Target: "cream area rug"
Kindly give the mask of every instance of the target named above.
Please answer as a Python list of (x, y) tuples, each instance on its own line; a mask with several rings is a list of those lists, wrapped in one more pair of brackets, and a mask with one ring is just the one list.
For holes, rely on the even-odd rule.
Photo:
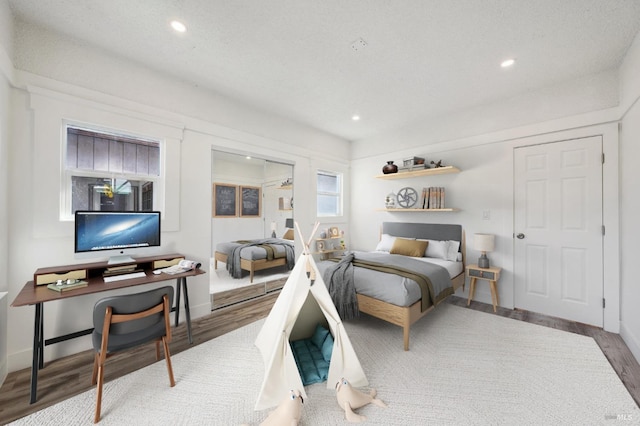
[[(637, 424), (640, 420), (640, 411), (593, 339), (586, 337), (446, 304), (442, 304), (412, 327), (410, 352), (403, 351), (401, 329), (366, 315), (345, 324), (346, 329), (370, 383), (388, 407), (366, 406), (356, 411), (367, 416), (367, 425), (550, 425), (565, 424), (588, 425)], [(253, 410), (264, 373), (262, 358), (253, 343), (264, 321), (260, 321), (175, 355), (172, 359), (176, 383), (174, 388), (169, 387), (164, 360), (105, 384), (100, 425), (238, 425), (244, 423), (256, 425), (265, 419), (269, 410), (258, 412)], [(17, 425), (61, 425), (92, 424), (96, 390), (91, 390), (16, 421)], [(301, 425), (347, 425), (334, 393), (324, 383), (308, 386)]]

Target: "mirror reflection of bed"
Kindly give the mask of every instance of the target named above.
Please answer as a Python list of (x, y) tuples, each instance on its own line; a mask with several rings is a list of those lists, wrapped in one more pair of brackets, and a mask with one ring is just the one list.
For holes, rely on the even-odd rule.
[[(272, 291), (281, 289), (295, 263), (295, 255), (294, 240), (286, 238), (269, 237), (260, 239), (224, 242), (216, 245), (211, 267), (212, 275), (212, 308), (214, 309), (251, 298), (261, 296)], [(291, 230), (287, 230), (284, 236), (293, 238)]]
[(217, 309), (246, 300), (261, 296), (268, 293), (281, 289), (289, 275), (289, 271), (283, 266), (267, 270), (256, 271), (254, 277), (253, 283), (250, 282), (248, 273), (245, 273), (242, 278), (238, 279), (230, 277), (223, 264), (219, 264), (218, 269), (214, 270), (212, 264), (211, 271), (211, 284), (210, 289), (212, 309)]
[[(271, 252), (269, 259), (263, 258), (259, 255), (245, 255), (242, 261), (240, 278), (234, 278), (228, 273), (226, 266), (231, 247), (251, 241), (277, 241), (287, 237), (292, 238), (292, 232), (286, 224), (293, 221), (293, 165), (274, 160), (262, 159), (251, 156), (212, 150), (212, 185), (219, 184), (241, 187), (261, 188), (259, 214), (254, 216), (242, 215), (242, 209), (238, 208), (235, 216), (219, 217), (212, 210), (212, 223), (210, 273), (210, 292), (212, 309), (216, 309), (266, 294), (279, 289), (284, 285), (289, 274), (286, 259), (282, 257), (282, 248), (275, 244), (272, 251), (277, 252), (275, 260)], [(247, 253), (261, 251), (258, 247), (248, 247)]]

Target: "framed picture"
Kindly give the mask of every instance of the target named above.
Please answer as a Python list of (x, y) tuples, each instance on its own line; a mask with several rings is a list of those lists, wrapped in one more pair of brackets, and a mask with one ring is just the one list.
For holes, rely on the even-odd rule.
[(240, 217), (261, 217), (261, 187), (241, 186), (240, 189), (241, 198), (240, 205)]
[(323, 241), (317, 241), (316, 243), (317, 251), (321, 252), (325, 250), (325, 242)]
[(212, 217), (237, 217), (237, 202), (238, 186), (229, 184), (217, 183), (213, 183), (213, 200)]
[(330, 227), (329, 230), (329, 237), (336, 237), (340, 236), (340, 232), (338, 227)]

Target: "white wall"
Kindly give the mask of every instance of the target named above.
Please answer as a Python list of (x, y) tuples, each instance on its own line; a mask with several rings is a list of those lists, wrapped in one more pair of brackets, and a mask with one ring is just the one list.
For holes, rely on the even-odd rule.
[[(496, 234), (496, 250), (488, 255), (493, 265), (503, 268), (498, 287), (501, 307), (514, 308), (513, 245), (513, 149), (518, 146), (531, 145), (601, 134), (605, 152), (613, 161), (605, 165), (604, 174), (618, 174), (614, 159), (617, 155), (617, 125), (603, 124), (536, 135), (523, 135), (515, 138), (503, 139), (493, 133), (493, 142), (483, 142), (474, 139), (460, 140), (398, 152), (385, 156), (379, 156), (352, 161), (352, 217), (351, 224), (354, 248), (360, 250), (370, 250), (374, 248), (379, 237), (380, 226), (383, 221), (461, 224), (465, 230), (467, 263), (475, 263), (480, 254), (472, 248), (473, 234), (478, 232)], [(411, 187), (417, 190), (431, 186), (442, 186), (446, 188), (446, 207), (458, 208), (458, 212), (384, 212), (375, 210), (384, 207), (384, 197), (391, 192), (397, 193), (400, 188)], [(461, 169), (461, 173), (397, 180), (384, 180), (374, 178), (388, 159), (400, 160), (415, 155), (423, 155), (429, 160), (443, 160), (443, 164), (456, 166)], [(611, 331), (618, 331), (618, 279), (617, 251), (609, 251), (605, 259), (606, 283), (605, 295), (612, 305), (605, 315), (605, 328)], [(491, 304), (491, 297), (488, 286), (480, 286), (476, 291), (476, 299)], [(617, 179), (605, 179), (604, 189), (617, 194)], [(605, 209), (605, 223), (612, 223), (617, 216), (617, 209)], [(606, 246), (617, 246), (617, 235), (607, 236)], [(458, 296), (467, 297), (468, 293), (459, 290)], [(364, 192), (357, 188), (368, 188)], [(485, 219), (485, 211), (489, 217)]]
[[(464, 226), (468, 242), (477, 231), (496, 234), (496, 250), (490, 254), (492, 263), (503, 268), (499, 284), (500, 306), (514, 308), (513, 245), (513, 151), (515, 147), (601, 134), (607, 160), (603, 167), (604, 191), (604, 220), (608, 230), (605, 239), (605, 297), (607, 301), (604, 322), (606, 331), (619, 332), (620, 292), (618, 247), (619, 240), (618, 195), (618, 138), (617, 121), (620, 117), (618, 105), (617, 72), (608, 72), (555, 87), (525, 94), (503, 102), (454, 114), (403, 128), (394, 133), (353, 143), (351, 168), (352, 246), (356, 249), (369, 250), (375, 247), (382, 221), (400, 221), (434, 223), (458, 223)], [(446, 205), (461, 210), (453, 213), (397, 213), (375, 212), (375, 208), (383, 208), (385, 195), (406, 186), (418, 189), (430, 186), (446, 186)], [(387, 160), (398, 162), (415, 155), (456, 166), (462, 170), (461, 174), (445, 175), (407, 180), (386, 180), (376, 179)], [(476, 292), (476, 299), (491, 304), (490, 290), (482, 285)], [(467, 256), (469, 262), (474, 262), (479, 255), (468, 243)], [(489, 212), (489, 219), (482, 217), (485, 211)], [(459, 291), (459, 296), (466, 297), (468, 293)]]
[(638, 164), (640, 157), (640, 92), (640, 34), (638, 34), (628, 52), (620, 70), (621, 80), (621, 104), (623, 115), (621, 127), (620, 153), (621, 211), (620, 267), (621, 271), (621, 335), (637, 359), (640, 360), (640, 311), (637, 306), (640, 299), (640, 288), (638, 281), (635, 264), (640, 256), (640, 248), (637, 241), (640, 234), (640, 223), (637, 218), (640, 207), (640, 168)]
[(8, 225), (9, 221), (8, 196), (9, 180), (8, 176), (9, 160), (9, 144), (10, 136), (9, 132), (10, 112), (10, 81), (13, 75), (13, 69), (9, 57), (13, 43), (12, 35), (13, 25), (9, 8), (6, 0), (0, 0), (0, 237), (0, 275), (0, 386), (5, 379), (7, 372), (7, 331), (8, 327), (7, 314), (7, 300), (6, 291), (8, 287), (8, 273), (7, 269), (8, 259)]
[[(238, 103), (106, 53), (30, 25), (18, 24), (13, 41), (6, 0), (0, 0), (0, 191), (0, 215), (0, 230), (9, 228), (9, 237), (0, 241), (0, 267), (0, 291), (5, 285), (10, 303), (37, 267), (73, 262), (70, 227), (52, 222), (48, 203), (36, 205), (39, 198), (59, 193), (59, 182), (46, 179), (49, 172), (35, 166), (56, 152), (60, 135), (44, 132), (60, 118), (48, 108), (34, 114), (30, 92), (75, 112), (83, 106), (88, 120), (98, 124), (105, 119), (125, 127), (141, 125), (144, 133), (165, 129), (178, 148), (170, 160), (178, 174), (171, 182), (175, 227), (162, 238), (169, 250), (182, 252), (208, 266), (211, 244), (211, 149), (255, 152), (258, 157), (281, 159), (294, 164), (296, 220), (309, 228), (315, 220), (315, 170), (326, 169), (345, 173), (348, 224), (344, 218), (325, 222), (348, 228), (347, 239), (351, 248), (366, 249), (374, 247), (380, 223), (385, 220), (463, 223), (468, 236), (478, 231), (497, 234), (497, 251), (491, 254), (492, 261), (506, 270), (499, 283), (502, 306), (513, 306), (512, 247), (512, 148), (518, 145), (590, 134), (604, 134), (606, 151), (612, 152), (614, 162), (605, 164), (605, 199), (616, 205), (608, 215), (615, 235), (606, 236), (606, 252), (605, 269), (617, 286), (622, 275), (621, 334), (640, 360), (640, 316), (632, 303), (640, 297), (631, 266), (638, 253), (633, 236), (639, 234), (633, 212), (637, 211), (637, 166), (640, 111), (637, 102), (640, 85), (640, 47), (637, 38), (620, 72), (620, 92), (617, 72), (611, 71), (530, 93), (503, 102), (431, 119), (380, 137), (354, 142), (352, 148), (343, 140)], [(387, 159), (398, 160), (416, 154), (459, 166), (464, 172), (430, 179), (419, 186), (447, 186), (447, 204), (462, 209), (458, 212), (404, 216), (375, 211), (389, 191), (399, 189), (400, 182), (374, 179)], [(6, 322), (0, 315), (0, 322), (9, 326), (7, 346), (9, 371), (29, 366), (34, 308), (10, 308)], [(80, 328), (95, 300), (85, 297), (45, 306), (45, 337)], [(209, 311), (208, 279), (206, 275), (189, 282), (194, 318)], [(46, 360), (90, 347), (86, 338), (46, 348)], [(618, 234), (617, 130), (614, 125), (624, 111), (621, 145), (620, 230)], [(489, 292), (479, 290), (478, 299), (490, 302)], [(621, 240), (622, 262), (618, 264), (617, 239)], [(491, 211), (489, 220), (482, 219), (483, 209)], [(54, 224), (54, 234), (41, 233)], [(468, 249), (470, 260), (479, 255)]]
[[(156, 137), (164, 141), (168, 149), (164, 162), (168, 174), (163, 224), (162, 252), (180, 252), (208, 267), (211, 254), (211, 150), (217, 149), (255, 152), (257, 156), (281, 158), (296, 165), (294, 180), (301, 191), (296, 194), (303, 207), (295, 211), (304, 222), (312, 223), (316, 216), (303, 205), (313, 202), (313, 181), (308, 177), (314, 161), (325, 161), (344, 169), (347, 163), (348, 143), (335, 137), (237, 103), (215, 94), (201, 91), (181, 81), (155, 73), (139, 65), (33, 27), (18, 24), (14, 52), (14, 75), (11, 102), (11, 139), (8, 159), (8, 202), (2, 205), (8, 207), (9, 246), (7, 278), (8, 301), (12, 300), (38, 267), (77, 263), (73, 256), (72, 223), (58, 221), (61, 163), (60, 144), (62, 120), (68, 119)], [(45, 339), (89, 327), (91, 307), (100, 296), (88, 296), (47, 303), (45, 309)], [(33, 322), (33, 307), (8, 308), (8, 371), (28, 367), (31, 354)], [(208, 275), (189, 279), (192, 318), (207, 314), (210, 310)], [(90, 348), (89, 336), (45, 348), (45, 361)], [(143, 287), (126, 291), (142, 291)]]
[(481, 134), (491, 138), (500, 137), (511, 137), (511, 135), (492, 135), (493, 132), (509, 129), (521, 129), (520, 134), (534, 134), (540, 130), (540, 123), (562, 121), (554, 128), (571, 127), (584, 125), (584, 121), (574, 124), (572, 117), (583, 115), (617, 106), (619, 99), (618, 75), (615, 69), (549, 87), (520, 94), (511, 98), (488, 104), (435, 117), (427, 117), (418, 122), (395, 131), (352, 143), (352, 159), (388, 153), (390, 144), (397, 151), (445, 142), (473, 138), (477, 139)]
[[(230, 152), (241, 153), (251, 152), (254, 157), (291, 164), (293, 168), (293, 178), (294, 218), (301, 228), (304, 235), (308, 236), (317, 220), (324, 224), (340, 226), (343, 230), (348, 231), (349, 203), (346, 203), (343, 217), (329, 218), (316, 218), (316, 170), (326, 170), (342, 173), (345, 180), (344, 196), (346, 201), (350, 197), (348, 150), (334, 151), (332, 147), (328, 147), (311, 143), (300, 146), (288, 146), (280, 144), (257, 137), (253, 145), (216, 136), (212, 138), (213, 149)], [(245, 238), (253, 238), (262, 231), (261, 223), (245, 229), (242, 222), (252, 219), (212, 219), (214, 237), (212, 242), (214, 248), (217, 243), (240, 237)], [(213, 170), (212, 179), (219, 182), (230, 181), (224, 179), (226, 174), (236, 179), (236, 173), (227, 173), (223, 170)], [(300, 243), (296, 240), (296, 249), (299, 254), (301, 248)], [(252, 177), (246, 175), (245, 180), (250, 183)], [(349, 148), (346, 142), (343, 148)]]
[(231, 144), (244, 138), (243, 133), (264, 138), (258, 144), (273, 145), (277, 152), (281, 149), (280, 142), (304, 147), (322, 145), (318, 152), (334, 152), (337, 158), (347, 158), (348, 146), (343, 140), (309, 127), (256, 109), (249, 105), (243, 104), (211, 91), (204, 90), (179, 78), (160, 74), (147, 68), (143, 65), (91, 47), (74, 39), (28, 24), (16, 23), (16, 46), (13, 60), (14, 68), (36, 74), (29, 78), (32, 85), (42, 76), (62, 83), (69, 83), (64, 92), (72, 94), (84, 88), (118, 97), (125, 106), (128, 101), (140, 102), (149, 108), (155, 108), (160, 115), (176, 114), (207, 123), (206, 133), (219, 135), (228, 139)]

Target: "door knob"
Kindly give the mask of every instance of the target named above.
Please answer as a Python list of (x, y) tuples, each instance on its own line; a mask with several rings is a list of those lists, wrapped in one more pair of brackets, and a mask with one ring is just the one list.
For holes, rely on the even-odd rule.
[(519, 239), (524, 239), (525, 237), (526, 236), (522, 233), (519, 233), (515, 236)]

